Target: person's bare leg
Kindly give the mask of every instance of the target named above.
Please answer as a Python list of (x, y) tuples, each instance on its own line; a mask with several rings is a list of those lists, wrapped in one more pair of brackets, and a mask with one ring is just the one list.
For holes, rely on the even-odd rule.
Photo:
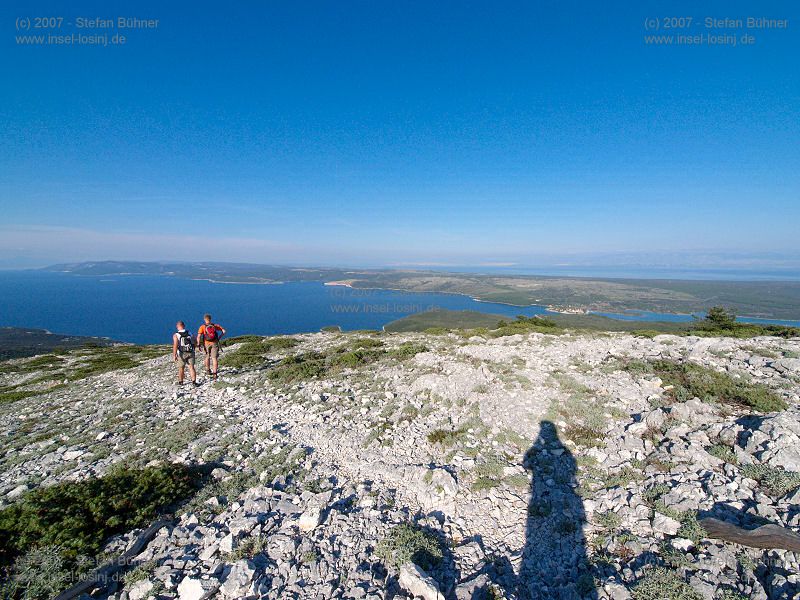
[(178, 370), (178, 383), (183, 385), (184, 379), (185, 370), (184, 366), (180, 366)]
[(216, 376), (218, 371), (218, 359), (215, 355), (212, 359), (213, 370), (212, 371), (214, 376)]
[(205, 351), (205, 358), (204, 362), (206, 371), (207, 373), (211, 373), (211, 355), (209, 351)]
[(197, 376), (195, 367), (192, 363), (189, 366), (189, 372), (191, 376), (192, 382), (192, 383), (196, 383), (197, 379)]

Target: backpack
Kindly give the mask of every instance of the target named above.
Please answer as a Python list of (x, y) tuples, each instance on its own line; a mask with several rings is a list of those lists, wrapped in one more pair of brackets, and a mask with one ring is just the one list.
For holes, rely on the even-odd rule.
[(217, 341), (218, 338), (216, 325), (212, 324), (206, 324), (204, 327), (204, 340), (210, 342)]
[(187, 331), (183, 331), (178, 333), (179, 337), (178, 344), (178, 348), (181, 354), (190, 354), (194, 352), (194, 342), (191, 335)]

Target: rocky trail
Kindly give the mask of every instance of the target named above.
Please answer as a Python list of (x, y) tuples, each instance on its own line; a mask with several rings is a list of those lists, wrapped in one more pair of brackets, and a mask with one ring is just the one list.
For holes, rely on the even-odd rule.
[[(749, 529), (768, 522), (798, 532), (800, 520), (800, 340), (772, 338), (735, 339), (566, 332), (560, 335), (533, 333), (500, 337), (463, 335), (324, 333), (248, 339), (224, 349), (219, 382), (177, 388), (171, 358), (154, 349), (106, 372), (71, 378), (87, 361), (98, 365), (106, 348), (7, 362), (0, 383), (19, 396), (0, 405), (0, 503), (11, 507), (35, 488), (103, 476), (120, 465), (139, 468), (167, 463), (206, 466), (210, 481), (176, 513), (136, 558), (134, 568), (93, 596), (118, 598), (426, 598), (792, 599), (800, 597), (797, 552), (761, 550), (707, 538), (701, 519), (712, 516)], [(141, 532), (137, 529), (110, 538), (104, 549), (111, 555), (125, 551)], [(47, 380), (54, 369), (65, 379)]]

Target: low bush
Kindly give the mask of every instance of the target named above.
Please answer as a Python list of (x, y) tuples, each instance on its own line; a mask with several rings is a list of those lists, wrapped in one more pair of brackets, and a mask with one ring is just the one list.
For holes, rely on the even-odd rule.
[(727, 374), (689, 362), (677, 362), (661, 360), (650, 363), (628, 363), (625, 368), (635, 374), (651, 374), (660, 377), (665, 386), (673, 386), (666, 394), (674, 401), (684, 401), (697, 396), (702, 402), (714, 402), (741, 407), (748, 407), (760, 412), (770, 412), (787, 409), (787, 403), (771, 389), (763, 385), (754, 384), (742, 379), (736, 379)]
[(741, 474), (746, 477), (757, 481), (761, 487), (771, 495), (775, 497), (781, 497), (792, 492), (800, 486), (800, 473), (792, 472), (779, 467), (773, 467), (763, 464), (752, 464), (750, 465), (743, 465), (740, 470)]
[(622, 519), (620, 515), (612, 511), (608, 511), (604, 513), (597, 513), (595, 516), (595, 523), (606, 531), (613, 531), (619, 528), (622, 523)]
[(708, 453), (713, 456), (730, 464), (737, 464), (738, 460), (734, 451), (731, 447), (724, 444), (715, 444), (708, 449)]
[(456, 429), (437, 429), (430, 432), (427, 436), (428, 441), (435, 444), (439, 444), (443, 446), (451, 446), (461, 439), (467, 432), (466, 428), (460, 428)]
[(687, 511), (680, 514), (679, 520), (681, 524), (676, 536), (692, 540), (696, 544), (698, 544), (702, 538), (706, 537), (707, 533), (699, 522), (695, 511)]
[(695, 335), (723, 337), (748, 338), (758, 336), (771, 336), (787, 338), (800, 336), (800, 328), (778, 325), (765, 325), (753, 323), (742, 323), (736, 321), (736, 315), (723, 307), (716, 306), (709, 309), (705, 318), (699, 321), (689, 333)]
[(411, 523), (404, 523), (394, 527), (383, 540), (376, 545), (376, 555), (390, 566), (399, 566), (410, 561), (425, 570), (429, 570), (441, 562), (443, 555), (441, 545), (436, 536)]
[(241, 336), (227, 341), (230, 343), (242, 343), (237, 349), (225, 355), (224, 360), (224, 365), (234, 368), (245, 368), (259, 366), (266, 364), (266, 354), (270, 352), (291, 348), (297, 345), (298, 341), (294, 338), (284, 337), (264, 338), (257, 336)]
[(373, 338), (358, 338), (326, 352), (312, 351), (287, 357), (270, 370), (268, 377), (276, 383), (290, 383), (333, 374), (345, 369), (354, 369), (377, 361), (386, 356), (386, 352), (383, 348), (383, 342)]
[(224, 339), (220, 342), (223, 347), (228, 347), (236, 344), (253, 342), (256, 343), (262, 342), (264, 338), (262, 336), (252, 335), (243, 335)]
[(632, 586), (631, 595), (634, 600), (702, 600), (702, 596), (698, 593), (674, 571), (659, 567), (651, 569)]
[(259, 366), (263, 365), (266, 361), (265, 354), (266, 351), (262, 342), (250, 340), (242, 343), (240, 347), (230, 353), (226, 353), (222, 360), (225, 366), (238, 369)]
[(80, 555), (94, 556), (100, 552), (103, 542), (111, 535), (147, 525), (172, 504), (189, 496), (196, 491), (199, 480), (197, 473), (177, 464), (136, 470), (123, 468), (113, 470), (103, 477), (63, 483), (30, 491), (14, 504), (0, 511), (0, 566), (9, 566), (19, 556), (34, 548), (46, 546), (58, 546), (62, 557), (68, 564)]
[(408, 342), (404, 342), (397, 347), (389, 351), (389, 355), (400, 360), (404, 360), (412, 357), (419, 353), (428, 351), (428, 347), (420, 343)]
[(535, 316), (529, 317), (519, 315), (513, 322), (500, 321), (495, 329), (488, 332), (488, 335), (492, 337), (501, 337), (534, 332), (545, 333), (556, 333), (561, 331), (561, 327), (554, 321), (548, 318)]
[(6, 600), (25, 599), (48, 599), (56, 596), (74, 582), (81, 573), (81, 569), (69, 567), (56, 546), (43, 546), (33, 548), (24, 554), (18, 557), (13, 566), (7, 570), (5, 579), (0, 587), (0, 597)]

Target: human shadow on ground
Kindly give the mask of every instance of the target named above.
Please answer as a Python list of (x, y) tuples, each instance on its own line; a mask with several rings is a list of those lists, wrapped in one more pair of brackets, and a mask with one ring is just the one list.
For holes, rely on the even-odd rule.
[(577, 463), (570, 451), (561, 443), (556, 426), (551, 422), (542, 420), (537, 439), (525, 455), (524, 465), (531, 475), (531, 492), (526, 523), (526, 537), (516, 584), (516, 592), (520, 600), (556, 599), (573, 600), (598, 598), (594, 582), (594, 572), (587, 555), (586, 540), (582, 530), (586, 520), (582, 498), (577, 494)]

